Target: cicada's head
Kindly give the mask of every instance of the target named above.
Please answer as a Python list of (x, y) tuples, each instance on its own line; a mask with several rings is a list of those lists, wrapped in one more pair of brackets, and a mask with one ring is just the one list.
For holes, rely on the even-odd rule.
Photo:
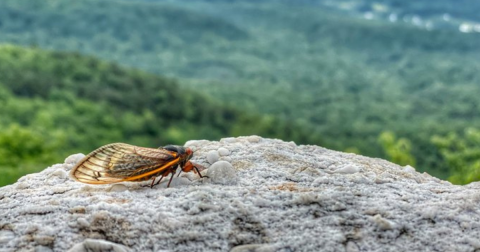
[(187, 156), (186, 160), (190, 160), (191, 159), (193, 155), (193, 151), (192, 149), (187, 147), (186, 149), (185, 147), (185, 153)]
[(163, 149), (167, 149), (166, 150), (178, 153), (178, 154), (181, 158), (185, 162), (191, 159), (193, 155), (193, 151), (191, 148), (187, 147), (180, 146), (176, 145), (166, 145), (168, 146), (164, 146)]

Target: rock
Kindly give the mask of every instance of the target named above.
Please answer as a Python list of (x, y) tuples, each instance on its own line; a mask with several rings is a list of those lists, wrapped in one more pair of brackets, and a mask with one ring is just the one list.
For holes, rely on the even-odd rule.
[(344, 166), (334, 171), (334, 173), (336, 173), (351, 174), (356, 173), (360, 171), (360, 168), (354, 165), (350, 164), (345, 166)]
[(231, 152), (227, 149), (223, 147), (222, 147), (218, 149), (218, 152), (220, 156), (228, 156), (230, 153)]
[(415, 168), (411, 167), (413, 166), (407, 165), (406, 165), (403, 170), (405, 172), (413, 174), (416, 172)]
[(65, 164), (73, 164), (73, 165), (75, 164), (85, 157), (85, 155), (81, 153), (76, 153), (78, 154), (73, 154), (67, 157), (64, 161)]
[(115, 252), (126, 252), (131, 251), (131, 250), (124, 246), (107, 241), (102, 240), (88, 239), (84, 240), (84, 241), (73, 246), (68, 252), (104, 252), (108, 251)]
[[(480, 236), (480, 182), (461, 187), (418, 172), (412, 167), (402, 167), (383, 160), (328, 150), (317, 146), (298, 146), (291, 142), (248, 136), (250, 137), (225, 138), (220, 141), (188, 141), (195, 150), (192, 161), (207, 168), (202, 174), (209, 176), (201, 180), (196, 173), (182, 173), (180, 178), (175, 177), (170, 187), (165, 189), (165, 182), (150, 189), (150, 181), (121, 183), (113, 185), (88, 185), (73, 181), (66, 174), (83, 155), (77, 154), (66, 159), (64, 164), (56, 164), (39, 173), (23, 176), (17, 183), (0, 188), (0, 251), (241, 251), (473, 251), (480, 248), (478, 240)], [(214, 149), (221, 158), (210, 166), (206, 155)]]
[(235, 170), (231, 164), (232, 163), (230, 163), (226, 161), (219, 161), (210, 166), (207, 171), (207, 175), (210, 180), (214, 183), (223, 184), (234, 184), (237, 178), (236, 175)]
[(212, 164), (218, 161), (220, 156), (219, 155), (218, 151), (216, 150), (212, 150), (207, 153), (207, 161), (211, 164)]

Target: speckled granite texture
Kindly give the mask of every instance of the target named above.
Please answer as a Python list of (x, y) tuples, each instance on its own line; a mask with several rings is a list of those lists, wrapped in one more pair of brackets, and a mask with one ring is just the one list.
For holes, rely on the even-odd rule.
[(200, 179), (195, 173), (186, 173), (175, 179), (169, 189), (164, 182), (150, 190), (148, 181), (143, 183), (128, 182), (110, 185), (88, 185), (71, 180), (67, 172), (85, 155), (77, 153), (67, 158), (64, 164), (54, 165), (39, 173), (27, 175), (14, 184), (0, 188), (0, 251), (228, 251), (474, 251), (480, 249), (480, 184), (475, 183), (465, 186), (457, 186), (415, 171), (412, 167), (401, 167), (383, 160), (338, 152), (315, 146), (298, 146), (294, 143), (254, 136), (234, 138), (225, 138), (219, 141), (190, 141), (185, 144), (196, 151), (192, 160), (208, 168), (201, 172), (209, 178)]

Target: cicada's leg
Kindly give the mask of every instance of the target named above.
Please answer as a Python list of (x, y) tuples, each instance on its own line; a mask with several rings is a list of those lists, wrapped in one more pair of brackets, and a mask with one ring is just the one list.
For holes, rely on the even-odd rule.
[(189, 172), (193, 169), (195, 173), (197, 173), (201, 179), (208, 176), (202, 176), (202, 173), (201, 175), (200, 170), (203, 170), (207, 169), (203, 166), (189, 161), (182, 167), (182, 171), (185, 172)]
[(153, 186), (157, 185), (155, 184), (154, 183), (156, 179), (156, 177), (153, 177), (152, 181), (150, 185), (142, 185), (142, 187), (148, 187), (153, 188)]
[[(164, 175), (162, 175), (158, 181), (156, 182), (158, 183), (153, 184), (153, 180), (152, 183), (151, 188), (153, 188), (153, 186), (158, 185), (164, 177)], [(155, 178), (154, 179), (155, 181)]]
[(175, 172), (172, 172), (171, 178), (170, 179), (167, 185), (167, 189), (169, 187), (171, 182), (172, 182)]
[(153, 188), (156, 177), (153, 177), (152, 182), (150, 186), (150, 188)]
[(200, 178), (208, 177), (207, 178), (209, 177), (207, 176), (202, 176), (202, 175), (197, 167), (195, 165), (193, 166), (195, 170), (198, 174)]
[(192, 166), (194, 170), (199, 176), (201, 178), (210, 178), (207, 176), (202, 176), (201, 171), (202, 169), (202, 171), (206, 169), (205, 167), (196, 163), (191, 163)]

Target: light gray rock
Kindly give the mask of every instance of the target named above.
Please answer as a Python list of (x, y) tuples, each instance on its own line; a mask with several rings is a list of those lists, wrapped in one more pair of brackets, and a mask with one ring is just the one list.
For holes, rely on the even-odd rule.
[(127, 252), (131, 250), (126, 247), (115, 243), (114, 243), (103, 240), (87, 239), (85, 239), (85, 240), (79, 243), (74, 245), (68, 252), (104, 252), (108, 251), (115, 252)]
[(65, 163), (54, 165), (39, 173), (22, 177), (17, 183), (0, 188), (0, 251), (230, 251), (472, 251), (480, 249), (480, 186), (477, 182), (466, 186), (456, 186), (410, 168), (401, 167), (383, 160), (338, 152), (315, 146), (298, 146), (291, 142), (251, 136), (235, 138), (226, 138), (219, 141), (190, 141), (186, 144), (196, 150), (192, 161), (208, 168), (201, 173), (206, 176), (211, 168), (206, 157), (209, 150), (229, 149), (228, 159), (214, 163), (235, 173), (226, 172), (227, 183), (220, 184), (222, 173), (214, 172), (215, 179), (207, 177), (203, 179), (191, 172), (174, 179), (170, 188), (165, 188), (165, 182), (150, 190), (148, 181), (141, 183), (129, 182), (112, 185), (88, 185), (73, 181), (67, 176), (69, 171), (82, 156), (77, 154), (66, 159)]
[(228, 156), (230, 153), (231, 152), (227, 149), (223, 147), (222, 147), (218, 149), (218, 152), (220, 156)]
[(219, 155), (218, 151), (216, 150), (212, 150), (207, 153), (207, 159), (208, 163), (212, 164), (218, 161), (220, 156)]
[(226, 185), (228, 184), (232, 184), (236, 183), (237, 178), (236, 176), (236, 172), (232, 165), (229, 162), (225, 161), (218, 161), (210, 166), (207, 172), (207, 175), (209, 179), (208, 181), (210, 182), (222, 184)]

